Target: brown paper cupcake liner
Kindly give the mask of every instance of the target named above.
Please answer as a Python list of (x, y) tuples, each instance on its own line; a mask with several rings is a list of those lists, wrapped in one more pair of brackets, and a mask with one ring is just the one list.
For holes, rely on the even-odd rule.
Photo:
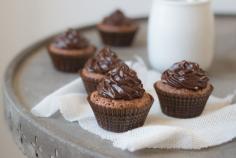
[(98, 84), (101, 80), (91, 78), (85, 77), (80, 71), (80, 75), (84, 84), (87, 94), (89, 95), (94, 91), (96, 90)]
[(136, 128), (143, 126), (153, 102), (148, 106), (137, 108), (121, 109), (117, 109), (101, 106), (97, 105), (90, 101), (90, 95), (88, 98), (88, 101), (93, 111), (98, 124), (100, 127), (106, 130), (119, 133), (122, 132), (123, 132)]
[(102, 40), (105, 45), (116, 46), (130, 46), (132, 43), (136, 34), (137, 30), (130, 32), (116, 32), (118, 33), (114, 32), (106, 32), (102, 30), (99, 30), (100, 35)]
[(70, 72), (74, 73), (80, 71), (78, 70), (82, 69), (87, 60), (91, 57), (89, 56), (82, 56), (78, 57), (72, 56), (67, 56), (54, 53), (50, 51), (48, 51), (49, 54), (53, 63), (54, 67), (60, 71), (66, 72)]
[(156, 87), (155, 88), (156, 92), (158, 96), (160, 103), (162, 112), (167, 115), (170, 116), (177, 118), (191, 118), (199, 116), (203, 111), (205, 107), (207, 101), (213, 89), (213, 87), (206, 93), (202, 95), (198, 96), (183, 96), (169, 93), (161, 90)]

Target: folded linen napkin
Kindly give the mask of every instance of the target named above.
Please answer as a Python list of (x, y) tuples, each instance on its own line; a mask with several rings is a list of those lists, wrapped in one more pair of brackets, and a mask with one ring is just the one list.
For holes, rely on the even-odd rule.
[(125, 150), (134, 151), (145, 148), (184, 149), (199, 149), (218, 145), (229, 141), (236, 137), (236, 106), (232, 102), (234, 94), (229, 95), (224, 98), (218, 98), (211, 95), (203, 113), (200, 117), (189, 119), (178, 119), (165, 116), (161, 111), (158, 99), (153, 87), (154, 82), (160, 79), (161, 74), (153, 70), (149, 70), (141, 59), (137, 57), (136, 61), (130, 61), (126, 62), (131, 68), (135, 70), (142, 81), (146, 90), (153, 95), (155, 101), (150, 111), (146, 121), (143, 127), (138, 128), (122, 133), (115, 133), (106, 131), (98, 126), (92, 111), (86, 99), (87, 95), (84, 88), (81, 78), (75, 80), (54, 92), (46, 97), (32, 109), (32, 113), (36, 116), (41, 117), (49, 117), (59, 110), (65, 119), (70, 122), (78, 121), (79, 125), (85, 130), (99, 136), (103, 139), (110, 140), (115, 147)]

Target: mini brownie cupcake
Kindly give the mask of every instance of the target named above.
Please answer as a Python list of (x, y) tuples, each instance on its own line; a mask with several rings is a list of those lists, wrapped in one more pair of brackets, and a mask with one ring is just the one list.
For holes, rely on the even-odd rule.
[(162, 112), (169, 116), (172, 116), (178, 118), (192, 118), (200, 115), (203, 111), (209, 96), (213, 90), (213, 86), (209, 83), (208, 84), (209, 79), (204, 71), (200, 68), (198, 64), (191, 62), (185, 61), (181, 61), (183, 62), (176, 63), (169, 69), (165, 71), (162, 75), (161, 81), (157, 81), (154, 85), (154, 87), (159, 98), (160, 103)]
[(153, 102), (153, 98), (150, 94), (146, 93), (140, 80), (139, 80), (135, 71), (131, 70), (128, 66), (124, 64), (117, 65), (117, 67), (110, 71), (106, 77), (101, 81), (97, 87), (97, 91), (94, 91), (89, 97), (88, 95), (88, 100), (93, 111), (95, 115), (97, 122), (100, 127), (109, 131), (118, 132), (123, 132), (139, 127), (143, 125), (145, 121)]
[(48, 47), (49, 56), (50, 55), (54, 65), (58, 70), (68, 72), (78, 72), (79, 69), (83, 68), (84, 65), (89, 58), (93, 56), (96, 51), (96, 49), (93, 45), (89, 44), (88, 40), (83, 37), (78, 31), (73, 29), (69, 29), (68, 31), (60, 35), (58, 35)]
[(97, 27), (98, 29), (104, 44), (114, 46), (129, 46), (131, 45), (136, 33), (138, 29), (138, 25), (132, 20), (131, 19), (126, 17), (120, 10), (117, 10), (109, 16), (104, 18), (102, 22), (97, 25)]
[(110, 48), (106, 47), (99, 51), (97, 55), (94, 57), (88, 60), (84, 67), (80, 72), (80, 75), (84, 83), (87, 93), (89, 94), (94, 91), (96, 90), (97, 85), (104, 77), (108, 72), (110, 70), (114, 68), (118, 63), (123, 62), (117, 56)]

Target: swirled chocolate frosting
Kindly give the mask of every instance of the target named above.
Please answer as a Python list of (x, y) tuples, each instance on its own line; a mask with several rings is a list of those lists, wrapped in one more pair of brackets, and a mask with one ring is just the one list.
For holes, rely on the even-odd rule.
[(90, 72), (98, 73), (102, 74), (106, 74), (109, 70), (113, 69), (118, 63), (123, 62), (117, 56), (110, 48), (106, 47), (99, 51), (99, 52), (95, 57), (91, 59), (86, 63), (85, 68)]
[(103, 20), (103, 24), (111, 25), (115, 26), (128, 25), (132, 24), (132, 20), (124, 15), (124, 14), (121, 10), (117, 10), (114, 12), (109, 16), (104, 18)]
[(66, 49), (81, 49), (85, 48), (89, 45), (89, 41), (88, 43), (87, 39), (80, 35), (79, 31), (78, 31), (74, 29), (69, 29), (69, 30), (62, 34), (57, 36), (54, 40), (53, 43), (57, 48)]
[(137, 98), (141, 98), (143, 95), (145, 91), (141, 82), (138, 78), (136, 72), (130, 69), (126, 64), (122, 63), (115, 68), (113, 70), (109, 71), (108, 76), (107, 76), (101, 81), (97, 87), (97, 90), (100, 95), (104, 97), (114, 99), (118, 99), (131, 100)]
[(200, 68), (198, 64), (191, 62), (186, 61), (183, 61), (176, 63), (169, 69), (165, 71), (162, 75), (162, 81), (167, 84), (173, 87), (178, 88), (185, 88), (191, 90), (197, 90), (205, 88), (207, 86), (209, 79), (206, 75), (205, 71), (204, 71)]

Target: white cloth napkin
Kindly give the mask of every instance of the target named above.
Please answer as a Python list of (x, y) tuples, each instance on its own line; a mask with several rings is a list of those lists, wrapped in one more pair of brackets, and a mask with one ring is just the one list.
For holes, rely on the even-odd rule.
[(41, 117), (49, 117), (59, 110), (65, 119), (70, 122), (78, 121), (79, 125), (85, 130), (99, 136), (103, 139), (110, 140), (115, 147), (125, 150), (134, 151), (145, 148), (184, 149), (199, 149), (217, 145), (227, 142), (236, 137), (236, 106), (232, 102), (234, 94), (229, 95), (224, 98), (218, 98), (211, 96), (202, 115), (199, 117), (191, 119), (179, 119), (168, 117), (162, 114), (157, 96), (154, 91), (153, 84), (156, 81), (160, 79), (160, 75), (157, 71), (149, 70), (147, 68), (141, 59), (137, 58), (137, 61), (133, 62), (130, 61), (126, 63), (136, 71), (139, 77), (142, 81), (146, 90), (153, 95), (155, 101), (151, 109), (144, 126), (124, 133), (115, 133), (106, 131), (98, 126), (92, 111), (86, 99), (87, 95), (84, 88), (81, 78), (79, 78), (56, 91), (48, 96), (44, 99), (32, 109), (32, 113), (36, 116)]

